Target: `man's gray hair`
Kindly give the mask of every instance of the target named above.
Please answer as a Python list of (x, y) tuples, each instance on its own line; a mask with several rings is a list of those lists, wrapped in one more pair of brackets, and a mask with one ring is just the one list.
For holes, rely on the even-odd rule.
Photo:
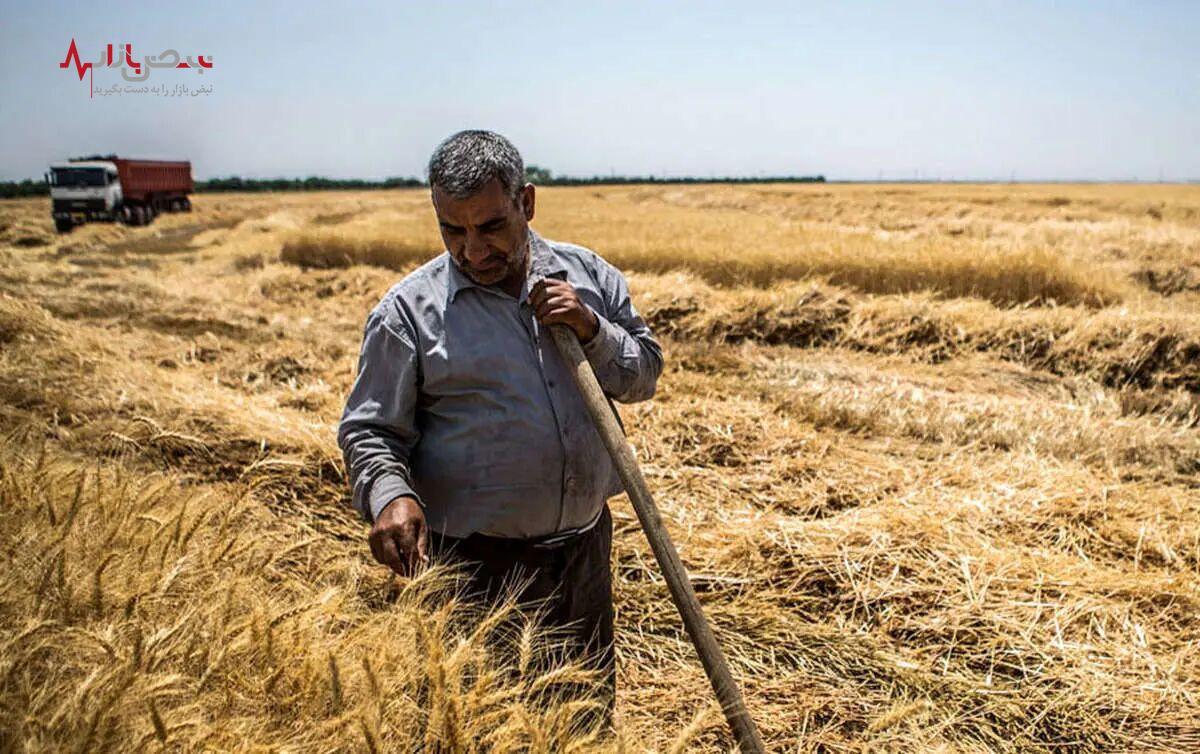
[(463, 199), (473, 195), (492, 179), (496, 178), (509, 196), (515, 200), (526, 183), (523, 159), (512, 143), (499, 134), (484, 130), (464, 130), (450, 136), (438, 145), (430, 159), (428, 166), (428, 181), (431, 189), (437, 186), (454, 198)]

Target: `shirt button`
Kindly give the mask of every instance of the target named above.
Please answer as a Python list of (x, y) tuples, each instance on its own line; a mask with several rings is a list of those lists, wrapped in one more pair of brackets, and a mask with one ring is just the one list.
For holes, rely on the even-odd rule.
[(551, 388), (553, 388), (555, 387), (555, 383), (553, 380), (549, 380), (548, 382), (548, 386)]

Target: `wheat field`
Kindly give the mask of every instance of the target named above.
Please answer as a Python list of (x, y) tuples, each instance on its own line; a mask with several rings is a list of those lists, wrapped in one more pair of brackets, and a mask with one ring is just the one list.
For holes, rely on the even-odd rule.
[[(587, 245), (627, 272), (635, 302), (663, 343), (667, 363), (655, 400), (620, 408), (646, 476), (771, 752), (1200, 751), (1200, 187), (1136, 185), (770, 185), (540, 188), (535, 226), (545, 237)], [(195, 196), (194, 213), (162, 216), (148, 229), (96, 224), (56, 237), (43, 199), (0, 202), (0, 542), (9, 565), (0, 572), (0, 751), (98, 751), (729, 751), (733, 744), (627, 499), (613, 500), (618, 674), (617, 735), (609, 738), (582, 723), (590, 699), (559, 697), (552, 689), (588, 674), (558, 660), (556, 641), (511, 604), (482, 615), (455, 597), (455, 572), (441, 564), (408, 581), (371, 562), (363, 527), (347, 509), (348, 487), (333, 433), (355, 368), (365, 314), (395, 280), (442, 248), (425, 190)]]

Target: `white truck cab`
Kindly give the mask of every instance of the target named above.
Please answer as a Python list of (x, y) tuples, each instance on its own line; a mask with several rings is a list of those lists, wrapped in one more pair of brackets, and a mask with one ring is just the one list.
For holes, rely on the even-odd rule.
[(123, 195), (116, 164), (105, 160), (52, 163), (46, 177), (49, 186), (52, 203), (52, 214), (57, 230), (62, 232), (90, 220), (122, 220)]

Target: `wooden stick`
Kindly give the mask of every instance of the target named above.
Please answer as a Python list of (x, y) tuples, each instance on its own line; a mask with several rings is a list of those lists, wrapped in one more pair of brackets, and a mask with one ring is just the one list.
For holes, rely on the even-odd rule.
[(732, 732), (743, 754), (763, 754), (763, 744), (721, 649), (705, 617), (687, 574), (660, 516), (632, 449), (625, 437), (573, 330), (564, 325), (550, 326), (556, 346), (567, 364), (599, 433), (615, 464), (668, 585), (670, 593), (710, 680)]

